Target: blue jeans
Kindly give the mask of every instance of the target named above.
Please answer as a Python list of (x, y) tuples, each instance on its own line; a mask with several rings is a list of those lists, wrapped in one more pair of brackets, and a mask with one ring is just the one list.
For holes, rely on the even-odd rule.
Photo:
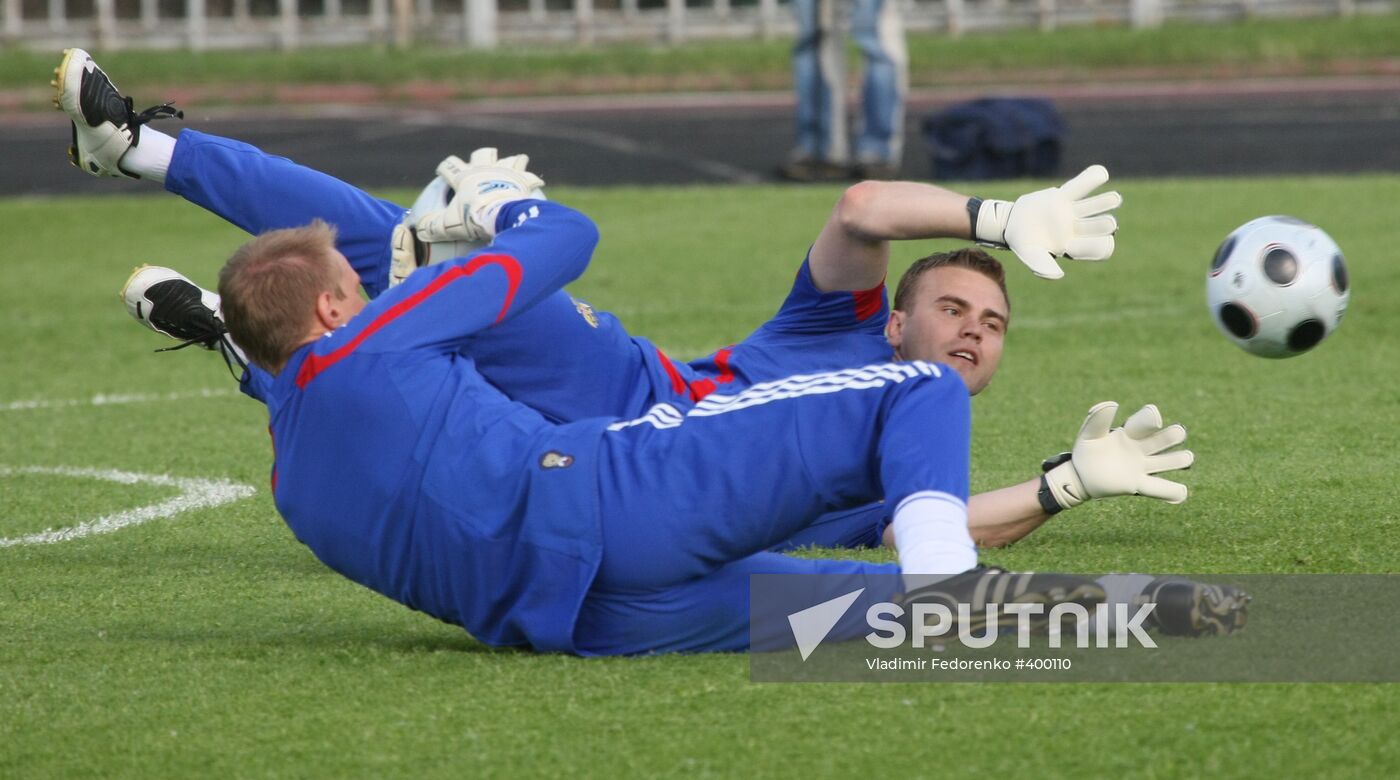
[[(846, 164), (850, 158), (844, 94), (846, 78), (844, 43), (835, 0), (793, 0), (800, 27), (793, 57), (794, 80), (797, 97), (797, 143), (794, 155)], [(893, 0), (851, 0), (850, 30), (864, 61), (860, 130), (853, 146), (856, 161), (899, 165), (903, 144), (904, 99), (908, 80), (908, 59), (897, 2)]]

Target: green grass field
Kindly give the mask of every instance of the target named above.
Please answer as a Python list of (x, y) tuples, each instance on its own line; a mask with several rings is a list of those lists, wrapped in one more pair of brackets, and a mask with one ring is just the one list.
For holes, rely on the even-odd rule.
[[(115, 294), (133, 263), (173, 264), (207, 285), (241, 234), (194, 207), (156, 193), (146, 198), (0, 199), (7, 279), (0, 299), (0, 537), (11, 539), (167, 501), (181, 488), (30, 469), (99, 469), (233, 481), (256, 489), (254, 496), (68, 542), (0, 546), (0, 778), (123, 777), (820, 776), (1044, 776), (1383, 777), (1400, 770), (1397, 686), (1297, 684), (750, 684), (745, 655), (592, 660), (486, 649), (458, 630), (398, 606), (329, 572), (290, 536), (270, 501), (265, 410), (238, 395), (220, 360), (204, 353), (151, 354), (163, 342), (129, 321)], [(1393, 494), (1400, 412), (1400, 267), (1392, 258), (1400, 176), (1123, 181), (1118, 252), (1108, 264), (1073, 264), (1063, 282), (1036, 281), (1010, 257), (1013, 313), (1001, 375), (974, 403), (974, 487), (985, 490), (1032, 476), (1043, 456), (1068, 447), (1085, 410), (1097, 400), (1155, 404), (1188, 427), (1198, 465), (1184, 477), (1193, 494), (1181, 507), (1123, 499), (1077, 508), (987, 561), (1014, 568), (1245, 573), (1400, 572), (1400, 501)], [(676, 354), (691, 356), (740, 338), (774, 310), (837, 192), (834, 188), (553, 189), (552, 196), (593, 214), (605, 237), (588, 276), (572, 289)], [(1213, 330), (1202, 301), (1206, 265), (1223, 235), (1249, 217), (1287, 213), (1322, 224), (1346, 250), (1354, 289), (1342, 330), (1311, 354), (1282, 362), (1246, 356)], [(1026, 191), (1026, 182), (975, 188), (995, 197)], [(898, 246), (897, 270), (931, 247)]]

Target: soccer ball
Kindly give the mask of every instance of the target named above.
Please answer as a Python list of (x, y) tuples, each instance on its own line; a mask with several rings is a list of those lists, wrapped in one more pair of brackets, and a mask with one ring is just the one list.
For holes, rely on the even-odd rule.
[(1207, 299), (1214, 323), (1229, 340), (1252, 354), (1272, 358), (1284, 358), (1299, 355), (1315, 347), (1339, 325), (1349, 301), (1349, 282), (1343, 256), (1338, 246), (1321, 228), (1287, 216), (1268, 216), (1252, 220), (1231, 233), (1216, 252), (1207, 278)]
[[(454, 191), (446, 180), (440, 176), (435, 176), (433, 180), (422, 190), (410, 209), (406, 223), (414, 226), (423, 215), (446, 207), (454, 196)], [(471, 252), (486, 246), (488, 242), (448, 241), (423, 244), (427, 255), (420, 258), (420, 264), (424, 266), (467, 255)]]

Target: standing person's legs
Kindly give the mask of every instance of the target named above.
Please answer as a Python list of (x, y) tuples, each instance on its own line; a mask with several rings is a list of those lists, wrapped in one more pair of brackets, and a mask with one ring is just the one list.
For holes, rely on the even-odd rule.
[(902, 157), (905, 101), (908, 82), (908, 56), (899, 3), (895, 0), (854, 0), (852, 15), (852, 34), (864, 60), (861, 125), (855, 144), (856, 165), (870, 168), (872, 173), (888, 173), (888, 179), (898, 171)]
[(793, 57), (794, 82), (797, 100), (796, 114), (797, 142), (792, 159), (843, 165), (848, 161), (848, 139), (845, 102), (845, 65), (844, 42), (838, 25), (836, 0), (794, 0), (794, 10), (797, 15), (799, 30)]

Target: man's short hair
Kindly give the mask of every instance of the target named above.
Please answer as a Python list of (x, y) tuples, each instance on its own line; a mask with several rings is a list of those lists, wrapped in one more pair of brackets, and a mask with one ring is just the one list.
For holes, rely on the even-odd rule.
[(336, 229), (319, 219), (307, 226), (270, 231), (259, 235), (236, 250), (220, 272), (218, 290), (222, 300), (222, 312), (231, 337), (245, 352), (250, 361), (271, 372), (279, 371), (297, 348), (304, 344), (313, 326), (315, 301), (322, 292), (332, 292), (339, 298), (344, 296), (332, 254), (336, 237)]
[(938, 252), (919, 259), (908, 268), (898, 283), (892, 308), (901, 311), (907, 311), (912, 304), (921, 278), (931, 269), (943, 267), (961, 267), (980, 273), (997, 283), (1007, 304), (1009, 317), (1010, 302), (1005, 279), (1005, 270), (1001, 263), (986, 252), (976, 247), (966, 247), (949, 252)]

